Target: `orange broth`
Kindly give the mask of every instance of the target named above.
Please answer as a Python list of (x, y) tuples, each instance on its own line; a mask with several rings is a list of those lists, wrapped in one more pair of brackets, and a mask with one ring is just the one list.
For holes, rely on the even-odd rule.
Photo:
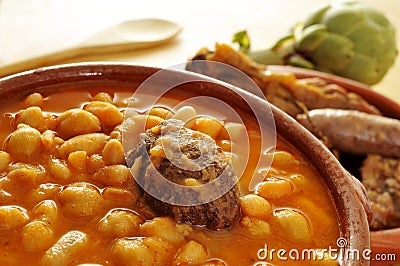
[[(195, 240), (206, 248), (208, 255), (205, 261), (216, 259), (229, 265), (254, 265), (260, 261), (273, 263), (277, 265), (285, 265), (292, 264), (301, 265), (312, 264), (308, 261), (281, 261), (275, 257), (273, 261), (259, 258), (259, 251), (267, 245), (269, 249), (296, 249), (300, 252), (304, 249), (326, 249), (330, 246), (335, 247), (339, 234), (338, 220), (334, 204), (326, 185), (308, 160), (303, 157), (296, 149), (278, 135), (276, 152), (284, 151), (290, 154), (293, 160), (286, 163), (274, 161), (271, 168), (266, 177), (276, 177), (290, 181), (294, 188), (290, 195), (280, 198), (269, 200), (272, 206), (273, 214), (264, 220), (270, 225), (270, 231), (267, 237), (261, 239), (250, 236), (240, 223), (230, 229), (216, 232), (201, 228), (193, 228), (190, 234), (185, 235), (185, 240)], [(0, 227), (0, 265), (40, 265), (43, 256), (63, 235), (70, 231), (75, 230), (83, 232), (88, 236), (88, 245), (78, 252), (68, 262), (69, 266), (85, 263), (97, 263), (103, 265), (129, 265), (129, 262), (121, 263), (113, 259), (110, 253), (110, 248), (117, 237), (106, 236), (97, 230), (99, 220), (103, 218), (110, 210), (118, 208), (133, 210), (140, 214), (140, 208), (135, 206), (135, 202), (111, 200), (104, 200), (96, 215), (88, 219), (76, 219), (63, 215), (63, 209), (59, 195), (70, 183), (77, 182), (86, 182), (96, 186), (101, 193), (108, 187), (100, 182), (92, 180), (89, 175), (85, 175), (71, 168), (72, 175), (71, 182), (66, 180), (62, 181), (53, 180), (47, 166), (43, 166), (43, 175), (32, 188), (26, 188), (25, 184), (13, 185), (8, 176), (10, 169), (6, 167), (0, 171), (0, 189), (5, 192), (11, 194), (11, 197), (0, 196), (0, 206), (19, 206), (25, 209), (29, 219), (13, 230), (2, 232)], [(33, 252), (25, 250), (21, 242), (21, 233), (26, 225), (36, 219), (32, 209), (44, 200), (53, 200), (57, 205), (58, 211), (57, 222), (51, 226), (52, 235), (45, 249)], [(47, 95), (41, 108), (43, 112), (57, 116), (68, 109), (81, 108), (99, 91), (88, 92), (72, 90)], [(301, 212), (308, 219), (311, 237), (306, 241), (293, 241), (285, 237), (285, 233), (281, 230), (273, 213), (281, 209), (289, 209)], [(244, 119), (250, 138), (250, 157), (246, 170), (240, 180), (240, 185), (242, 196), (250, 193), (247, 188), (259, 156), (260, 134), (256, 123), (251, 119)], [(9, 102), (4, 104), (0, 107), (0, 139), (5, 143), (10, 134), (17, 129), (13, 119), (19, 110), (26, 108), (22, 103)], [(113, 97), (113, 103), (122, 110), (126, 105), (126, 100), (132, 96), (130, 92), (106, 89)], [(27, 162), (38, 167), (46, 164), (46, 159), (41, 154)], [(53, 192), (48, 189), (42, 194), (37, 191), (40, 184), (54, 184)], [(169, 106), (175, 106), (181, 99), (166, 98), (162, 104)], [(179, 251), (184, 243), (173, 245), (171, 259)], [(132, 237), (143, 236), (140, 230)], [(197, 263), (189, 265), (222, 265)], [(18, 162), (11, 157), (10, 165)], [(6, 223), (0, 220), (0, 225)]]

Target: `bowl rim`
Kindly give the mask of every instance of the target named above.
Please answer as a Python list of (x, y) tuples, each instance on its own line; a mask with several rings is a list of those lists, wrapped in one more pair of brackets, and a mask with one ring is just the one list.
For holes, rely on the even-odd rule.
[[(334, 201), (339, 221), (340, 237), (344, 237), (348, 242), (345, 249), (362, 251), (370, 248), (369, 224), (367, 214), (369, 210), (369, 204), (362, 186), (341, 165), (328, 149), (312, 134), (291, 117), (266, 101), (240, 88), (213, 78), (185, 70), (169, 70), (175, 75), (191, 75), (210, 84), (204, 89), (217, 97), (233, 100), (235, 105), (240, 104), (237, 94), (244, 96), (259, 108), (269, 105), (273, 113), (277, 132), (287, 132), (283, 137), (308, 159), (314, 166), (329, 188), (335, 190), (330, 192)], [(20, 97), (42, 88), (53, 86), (84, 82), (91, 83), (112, 81), (123, 82), (131, 82), (134, 75), (151, 75), (162, 69), (157, 67), (143, 66), (129, 63), (111, 62), (96, 62), (88, 63), (84, 62), (53, 66), (19, 73), (0, 79), (0, 99), (6, 100), (16, 96), (15, 92), (19, 92)], [(341, 261), (341, 265), (364, 265), (369, 262), (362, 258), (357, 261)], [(220, 89), (225, 86), (226, 93), (221, 93)]]

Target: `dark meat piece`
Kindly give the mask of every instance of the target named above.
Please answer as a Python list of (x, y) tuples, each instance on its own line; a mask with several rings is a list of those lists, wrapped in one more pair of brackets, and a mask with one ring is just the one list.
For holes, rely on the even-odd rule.
[(399, 227), (400, 225), (400, 159), (389, 158), (378, 155), (369, 155), (364, 161), (361, 170), (362, 182), (366, 188), (369, 199), (371, 202), (373, 214), (373, 219), (371, 225), (370, 224), (371, 229), (385, 229)]
[[(143, 189), (144, 198), (146, 203), (157, 216), (168, 215), (178, 222), (207, 227), (214, 230), (228, 228), (234, 225), (240, 217), (240, 194), (237, 182), (237, 178), (234, 173), (228, 157), (216, 144), (214, 140), (205, 134), (185, 128), (181, 120), (169, 119), (141, 135), (141, 143), (129, 154), (127, 162), (129, 167), (137, 170), (137, 174), (133, 174)], [(181, 185), (182, 191), (175, 185), (169, 186), (173, 184)], [(219, 195), (210, 200), (210, 195)], [(213, 187), (204, 189), (204, 185)], [(190, 203), (185, 202), (188, 198)]]

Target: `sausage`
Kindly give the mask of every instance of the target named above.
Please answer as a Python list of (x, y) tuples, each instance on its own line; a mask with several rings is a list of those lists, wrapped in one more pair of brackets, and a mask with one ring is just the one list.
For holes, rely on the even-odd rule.
[(317, 109), (309, 111), (308, 114), (303, 114), (295, 116), (298, 121), (315, 135), (320, 136), (321, 134), (326, 137), (334, 148), (340, 151), (349, 153), (362, 155), (367, 154), (379, 154), (384, 156), (400, 158), (400, 121), (395, 119), (380, 116), (366, 113), (354, 110), (328, 109)]

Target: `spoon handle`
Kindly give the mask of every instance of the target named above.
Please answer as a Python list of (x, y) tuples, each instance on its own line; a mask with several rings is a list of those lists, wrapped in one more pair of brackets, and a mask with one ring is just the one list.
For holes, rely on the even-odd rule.
[(121, 41), (116, 43), (110, 42), (99, 42), (87, 43), (85, 42), (72, 47), (63, 49), (36, 57), (1, 66), (0, 67), (0, 78), (3, 77), (20, 72), (57, 64), (71, 60), (92, 56), (105, 55), (115, 53), (121, 53), (130, 51), (139, 50), (160, 46), (170, 41), (179, 34), (180, 30), (177, 31), (168, 35), (155, 39), (140, 41), (135, 40), (131, 41), (127, 40), (119, 40)]

